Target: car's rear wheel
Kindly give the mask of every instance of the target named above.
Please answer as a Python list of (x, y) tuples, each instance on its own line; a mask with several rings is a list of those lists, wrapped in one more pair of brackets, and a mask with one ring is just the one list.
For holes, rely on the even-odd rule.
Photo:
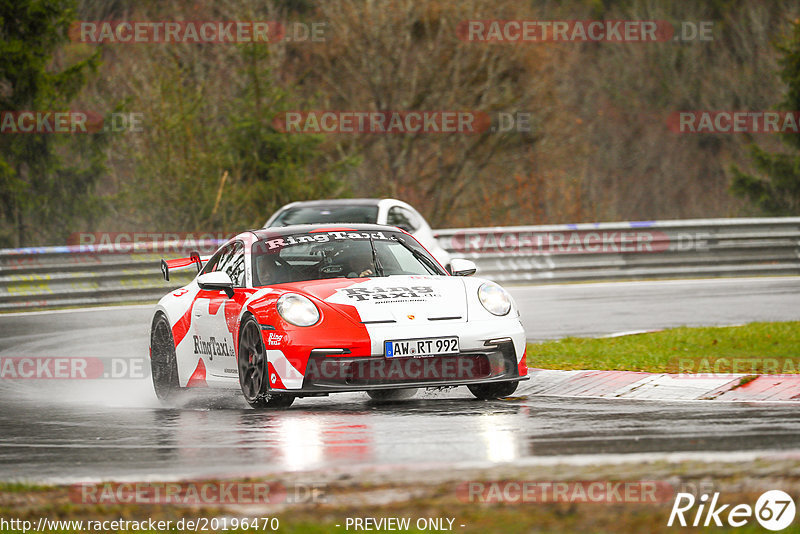
[(484, 400), (488, 400), (501, 398), (509, 396), (515, 392), (518, 386), (518, 382), (514, 381), (512, 382), (504, 382), (468, 385), (468, 387), (472, 394), (479, 399)]
[(291, 395), (270, 393), (268, 378), (268, 372), (267, 359), (260, 328), (251, 315), (243, 323), (240, 331), (238, 357), (239, 382), (245, 399), (253, 408), (279, 408), (291, 406), (295, 397)]
[(174, 396), (183, 389), (179, 385), (178, 373), (175, 347), (171, 328), (165, 315), (160, 313), (154, 318), (151, 330), (151, 374), (155, 392), (159, 400), (165, 401)]
[(415, 396), (417, 392), (417, 388), (409, 388), (405, 389), (397, 389), (375, 390), (367, 391), (368, 396), (372, 399), (378, 401), (397, 401), (409, 399)]

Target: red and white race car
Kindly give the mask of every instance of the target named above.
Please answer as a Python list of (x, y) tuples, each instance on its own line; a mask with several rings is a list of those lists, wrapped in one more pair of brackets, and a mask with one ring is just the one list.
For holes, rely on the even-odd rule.
[(417, 388), (467, 385), (477, 398), (490, 399), (511, 395), (527, 374), (524, 332), (515, 303), (505, 290), (493, 282), (472, 277), (476, 266), (468, 260), (453, 260), (451, 276), (412, 236), (397, 228), (366, 224), (341, 227), (306, 225), (248, 231), (233, 237), (205, 262), (195, 253), (189, 258), (161, 261), (166, 280), (171, 270), (196, 266), (200, 272), (192, 282), (160, 299), (152, 321), (150, 351), (154, 390), (162, 400), (187, 387), (240, 388), (247, 402), (254, 407), (281, 407), (290, 405), (296, 397), (323, 396), (334, 392), (365, 391), (374, 399), (408, 398)]

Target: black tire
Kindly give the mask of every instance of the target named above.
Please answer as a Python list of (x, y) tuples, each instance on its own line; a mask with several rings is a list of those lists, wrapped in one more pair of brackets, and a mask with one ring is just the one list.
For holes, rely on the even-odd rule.
[(239, 337), (239, 347), (237, 360), (238, 364), (240, 386), (246, 401), (254, 408), (282, 408), (290, 406), (293, 402), (295, 397), (291, 395), (270, 393), (268, 377), (267, 359), (260, 328), (253, 317), (249, 315), (242, 324)]
[(151, 328), (151, 375), (155, 393), (159, 400), (166, 401), (174, 397), (183, 389), (179, 385), (179, 381), (175, 348), (172, 330), (166, 317), (163, 313), (158, 313), (154, 319)]
[(385, 402), (390, 401), (397, 401), (406, 400), (414, 397), (418, 390), (417, 388), (408, 388), (406, 389), (397, 389), (375, 390), (366, 391), (368, 395), (372, 400)]
[(504, 382), (481, 384), (469, 385), (468, 387), (472, 394), (479, 399), (484, 400), (490, 400), (507, 397), (514, 393), (518, 386), (518, 382), (514, 381), (512, 382)]

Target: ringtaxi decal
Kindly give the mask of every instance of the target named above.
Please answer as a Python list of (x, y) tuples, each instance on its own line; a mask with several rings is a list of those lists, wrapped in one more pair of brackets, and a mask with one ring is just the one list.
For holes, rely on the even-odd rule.
[(271, 331), (267, 337), (267, 344), (273, 346), (279, 346), (285, 339), (284, 334), (275, 333)]
[(255, 246), (261, 249), (262, 252), (295, 245), (315, 243), (326, 243), (332, 241), (357, 240), (392, 240), (381, 231), (373, 232), (332, 231), (311, 234), (293, 235), (285, 236), (258, 242)]
[(383, 288), (379, 287), (367, 288), (345, 288), (337, 290), (344, 293), (348, 298), (353, 299), (359, 302), (367, 300), (380, 301), (386, 301), (400, 299), (424, 299), (430, 297), (436, 297), (440, 296), (431, 286), (420, 286), (406, 287), (400, 286)]
[(769, 490), (759, 496), (754, 505), (743, 503), (733, 505), (719, 503), (720, 493), (703, 494), (698, 498), (689, 493), (677, 493), (667, 524), (668, 528), (674, 525), (696, 527), (721, 526), (741, 527), (750, 523), (754, 520), (762, 527), (771, 531), (780, 531), (791, 525), (795, 518), (796, 508), (794, 500), (786, 492), (779, 490)]
[(202, 337), (194, 334), (193, 338), (194, 342), (194, 354), (202, 354), (210, 356), (226, 356), (235, 357), (235, 353), (232, 344), (230, 346), (226, 340), (219, 341), (213, 336), (206, 340)]

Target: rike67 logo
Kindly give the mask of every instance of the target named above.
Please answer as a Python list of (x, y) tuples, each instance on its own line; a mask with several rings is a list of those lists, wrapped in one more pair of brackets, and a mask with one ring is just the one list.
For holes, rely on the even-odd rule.
[(709, 501), (709, 494), (702, 494), (697, 500), (691, 493), (677, 493), (667, 524), (670, 527), (677, 523), (681, 526), (701, 527), (716, 526), (721, 527), (726, 524), (731, 527), (742, 527), (755, 519), (763, 528), (773, 531), (779, 531), (788, 527), (794, 521), (796, 510), (794, 500), (786, 492), (779, 490), (771, 490), (761, 494), (753, 507), (748, 504), (719, 504), (719, 492), (714, 492)]

